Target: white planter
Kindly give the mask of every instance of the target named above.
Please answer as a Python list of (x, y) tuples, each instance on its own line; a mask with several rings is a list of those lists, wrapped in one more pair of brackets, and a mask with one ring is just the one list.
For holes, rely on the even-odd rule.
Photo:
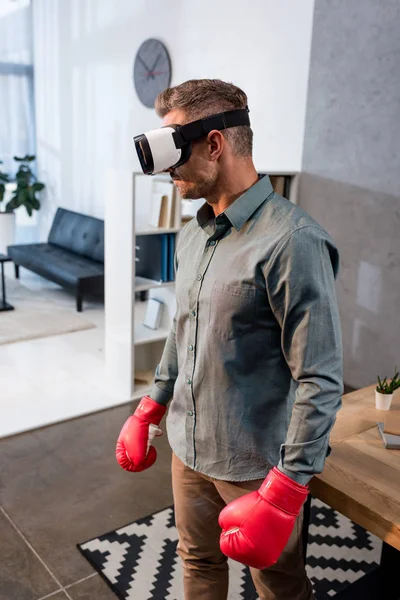
[(17, 227), (36, 227), (38, 223), (38, 211), (34, 210), (31, 217), (29, 216), (25, 207), (26, 206), (20, 206), (16, 211), (16, 221)]
[(375, 405), (376, 409), (381, 410), (390, 410), (391, 405), (393, 396), (393, 392), (392, 394), (384, 394), (379, 392), (375, 390)]
[[(38, 223), (38, 211), (34, 210), (31, 217), (28, 214), (25, 207), (22, 206), (15, 210), (16, 220), (16, 227), (36, 227)], [(4, 208), (11, 199), (17, 187), (16, 182), (6, 183), (6, 189), (3, 201)]]
[(15, 243), (15, 225), (16, 217), (15, 213), (10, 213), (0, 212), (0, 253), (7, 254), (7, 246)]

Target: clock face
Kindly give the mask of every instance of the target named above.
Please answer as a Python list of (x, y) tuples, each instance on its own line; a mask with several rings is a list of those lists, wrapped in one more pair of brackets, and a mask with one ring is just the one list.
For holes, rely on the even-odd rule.
[(153, 39), (147, 39), (140, 47), (135, 58), (133, 73), (134, 85), (140, 100), (146, 106), (150, 108), (154, 108), (154, 103), (158, 94), (170, 85), (171, 77), (171, 65), (169, 55), (167, 49), (159, 40)]

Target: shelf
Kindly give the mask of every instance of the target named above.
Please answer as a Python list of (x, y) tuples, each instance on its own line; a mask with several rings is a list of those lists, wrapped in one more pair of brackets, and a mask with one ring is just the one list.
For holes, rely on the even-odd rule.
[(156, 330), (153, 330), (145, 326), (141, 323), (135, 324), (134, 338), (134, 342), (135, 346), (160, 341), (164, 341), (168, 338), (169, 330), (160, 328)]
[(161, 282), (142, 277), (135, 277), (135, 286), (134, 291), (137, 292), (145, 291), (153, 288), (166, 287), (172, 287), (175, 285), (175, 281)]
[(137, 384), (135, 382), (134, 387), (134, 391), (131, 400), (136, 400), (140, 399), (144, 396), (149, 395), (151, 391), (151, 387), (150, 387), (145, 384), (141, 384), (143, 383)]
[(140, 229), (136, 230), (135, 234), (136, 236), (141, 235), (153, 235), (169, 233), (175, 233), (179, 232), (181, 228), (169, 228), (153, 227), (149, 226), (145, 229)]

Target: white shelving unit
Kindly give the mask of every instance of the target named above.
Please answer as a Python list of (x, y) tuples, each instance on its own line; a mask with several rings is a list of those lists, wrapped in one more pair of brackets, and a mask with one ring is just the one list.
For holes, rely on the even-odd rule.
[(144, 229), (140, 229), (136, 231), (136, 235), (150, 235), (166, 233), (176, 233), (180, 231), (180, 228), (162, 228), (150, 227), (152, 228)]
[[(150, 391), (150, 384), (164, 347), (175, 312), (175, 281), (162, 282), (136, 275), (136, 236), (141, 235), (157, 235), (167, 233), (178, 235), (181, 228), (181, 199), (176, 189), (172, 227), (165, 228), (149, 226), (151, 205), (151, 189), (155, 181), (171, 182), (169, 175), (158, 175), (151, 177), (138, 173), (119, 170), (109, 170), (106, 176), (105, 225), (105, 364), (108, 386), (113, 394), (121, 398), (121, 402), (139, 398)], [(163, 303), (162, 319), (159, 328), (155, 330), (150, 329), (143, 324), (149, 298), (154, 298)], [(143, 301), (138, 299), (138, 292), (145, 292), (147, 299)], [(144, 377), (144, 381), (135, 380), (139, 374)]]

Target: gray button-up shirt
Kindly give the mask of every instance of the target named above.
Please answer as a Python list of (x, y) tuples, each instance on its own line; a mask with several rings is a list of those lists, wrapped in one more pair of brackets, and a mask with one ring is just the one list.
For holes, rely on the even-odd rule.
[(321, 472), (329, 449), (329, 436), (343, 394), (341, 328), (335, 289), (339, 265), (339, 253), (329, 234), (302, 209), (274, 192), (268, 177), (264, 176), (216, 218), (211, 207), (206, 203), (180, 233), (176, 253), (176, 315), (157, 369), (151, 395), (154, 400), (165, 405), (172, 399), (167, 416), (168, 439), (175, 454), (190, 468), (218, 479), (237, 481), (264, 478), (273, 464), (298, 483), (306, 484), (313, 474)]

